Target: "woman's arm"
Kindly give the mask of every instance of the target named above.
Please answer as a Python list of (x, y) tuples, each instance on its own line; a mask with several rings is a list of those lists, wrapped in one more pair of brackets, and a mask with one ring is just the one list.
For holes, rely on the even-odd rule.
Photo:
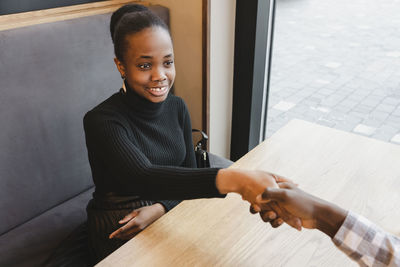
[(84, 119), (85, 134), (89, 154), (96, 155), (113, 175), (113, 181), (111, 190), (128, 194), (139, 195), (145, 199), (185, 199), (215, 197), (232, 191), (241, 194), (244, 199), (254, 203), (257, 195), (262, 193), (265, 188), (271, 186), (277, 187), (274, 177), (267, 172), (257, 171), (248, 171), (233, 169), (227, 169), (205, 168), (201, 169), (153, 165), (139, 149), (133, 144), (123, 123), (114, 116), (97, 112), (89, 112)]
[(89, 112), (84, 119), (84, 124), (86, 139), (89, 155), (94, 155), (113, 175), (113, 181), (110, 190), (127, 194), (138, 195), (145, 199), (186, 199), (204, 197), (213, 197), (219, 195), (218, 189), (216, 188), (215, 179), (218, 169), (199, 169), (179, 167), (153, 165), (147, 158), (131, 140), (128, 135), (127, 126), (115, 116), (97, 112)]

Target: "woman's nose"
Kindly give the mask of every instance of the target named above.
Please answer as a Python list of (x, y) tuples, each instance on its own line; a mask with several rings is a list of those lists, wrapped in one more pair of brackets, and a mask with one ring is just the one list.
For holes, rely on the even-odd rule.
[(164, 70), (161, 69), (163, 68), (154, 68), (152, 74), (152, 78), (151, 76), (152, 81), (163, 81), (167, 79), (167, 77)]

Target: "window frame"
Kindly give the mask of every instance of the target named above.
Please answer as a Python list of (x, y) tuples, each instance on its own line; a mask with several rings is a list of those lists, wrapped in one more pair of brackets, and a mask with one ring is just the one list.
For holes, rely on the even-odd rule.
[(235, 36), (234, 69), (233, 90), (232, 120), (231, 141), (231, 160), (236, 161), (265, 139), (267, 119), (267, 111), (272, 57), (273, 37), (276, 0), (236, 0)]

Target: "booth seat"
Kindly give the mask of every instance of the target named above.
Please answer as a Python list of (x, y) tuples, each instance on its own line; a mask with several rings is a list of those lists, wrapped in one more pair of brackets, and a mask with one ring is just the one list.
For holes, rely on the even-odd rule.
[[(0, 266), (87, 266), (86, 227), (86, 206), (93, 193), (93, 184), (86, 150), (82, 120), (86, 112), (118, 90), (121, 79), (114, 65), (113, 47), (109, 32), (109, 21), (111, 13), (96, 15), (0, 31), (0, 175)], [(210, 161), (213, 166), (228, 167), (232, 162), (210, 154)], [(153, 10), (169, 23), (169, 12), (167, 8), (159, 6), (150, 6)]]
[[(109, 31), (110, 13), (72, 19), (0, 31), (0, 221), (0, 266), (42, 266), (46, 263), (51, 266), (87, 266), (86, 227), (86, 206), (93, 193), (93, 184), (86, 150), (82, 119), (86, 112), (118, 90), (122, 81), (114, 65), (113, 47)], [(213, 166), (227, 167), (232, 163), (227, 160), (211, 155), (210, 160)], [(169, 12), (167, 8), (159, 6), (151, 6), (165, 21), (169, 22)], [(67, 263), (54, 258), (55, 250), (57, 257), (68, 257)], [(59, 250), (60, 245), (66, 245), (68, 249)]]
[[(82, 119), (86, 112), (118, 90), (121, 80), (113, 61), (113, 47), (109, 31), (109, 22), (111, 13), (96, 15), (0, 31), (0, 207), (0, 266), (42, 266), (54, 249), (75, 231), (82, 230), (86, 219), (85, 209), (93, 191), (93, 185), (85, 142)], [(155, 11), (168, 20), (168, 8), (154, 6)]]

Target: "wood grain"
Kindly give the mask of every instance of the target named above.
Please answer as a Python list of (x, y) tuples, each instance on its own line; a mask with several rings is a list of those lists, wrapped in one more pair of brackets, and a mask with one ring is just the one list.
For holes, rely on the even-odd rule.
[[(251, 215), (248, 211), (248, 206), (237, 194), (230, 194), (224, 199), (205, 199), (185, 201), (115, 252), (98, 264), (98, 266), (341, 266), (357, 266), (335, 247), (328, 237), (317, 231), (307, 230), (299, 232), (285, 225), (275, 230), (260, 220), (257, 215)], [(272, 171), (294, 179), (304, 190), (364, 215), (388, 231), (396, 234), (400, 234), (400, 210), (397, 205), (400, 201), (400, 146), (379, 141), (298, 120), (293, 120), (269, 139), (258, 146), (234, 164), (231, 168), (258, 169)]]
[(141, 1), (123, 0), (113, 0), (111, 1), (106, 1), (62, 7), (21, 13), (0, 16), (0, 31), (5, 30), (35, 25), (45, 23), (72, 19), (94, 15), (100, 14), (111, 13), (123, 5), (129, 3), (140, 2), (140, 4), (148, 6), (149, 4)]

